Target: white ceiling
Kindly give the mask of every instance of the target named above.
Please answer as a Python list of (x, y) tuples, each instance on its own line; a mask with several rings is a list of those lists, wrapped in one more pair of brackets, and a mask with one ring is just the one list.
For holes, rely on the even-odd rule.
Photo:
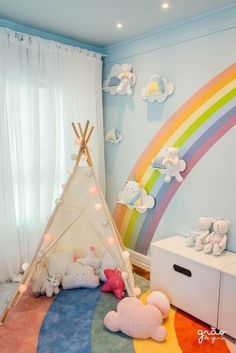
[[(104, 46), (125, 40), (134, 36), (175, 24), (180, 21), (232, 4), (236, 4), (236, 0), (0, 0), (0, 17), (7, 19), (42, 30), (99, 46)], [(163, 1), (170, 3), (169, 9), (164, 11), (161, 7)], [(117, 22), (123, 22), (123, 30), (118, 30), (115, 26)]]

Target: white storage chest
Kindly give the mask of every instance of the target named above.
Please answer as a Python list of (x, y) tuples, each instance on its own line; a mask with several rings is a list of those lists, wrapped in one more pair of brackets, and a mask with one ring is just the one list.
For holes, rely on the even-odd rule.
[(236, 338), (236, 263), (233, 264), (226, 267), (222, 270), (222, 275), (220, 295), (219, 312), (218, 328), (226, 331), (228, 335), (232, 336), (232, 337)]
[(220, 298), (221, 270), (236, 261), (236, 254), (228, 252), (224, 252), (221, 256), (217, 257), (203, 252), (198, 252), (193, 248), (185, 247), (185, 238), (180, 236), (175, 236), (151, 243), (151, 275), (150, 282), (151, 290), (160, 290), (166, 293), (173, 305), (187, 312), (197, 318), (215, 327), (218, 325), (218, 307)]

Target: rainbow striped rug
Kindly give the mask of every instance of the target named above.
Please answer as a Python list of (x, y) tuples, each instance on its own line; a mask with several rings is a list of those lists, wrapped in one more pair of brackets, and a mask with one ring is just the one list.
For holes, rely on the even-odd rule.
[[(166, 341), (162, 343), (158, 343), (151, 340), (143, 340), (133, 339), (122, 334), (115, 334), (108, 331), (103, 325), (103, 318), (108, 311), (116, 309), (117, 301), (112, 294), (102, 294), (99, 289), (94, 290), (85, 289), (62, 291), (55, 299), (49, 299), (44, 297), (37, 299), (32, 298), (29, 293), (25, 294), (15, 309), (10, 314), (4, 326), (0, 328), (0, 353), (59, 353), (63, 352), (70, 353), (166, 353), (192, 353), (196, 352), (205, 353), (236, 353), (236, 345), (229, 338), (210, 335), (211, 328), (181, 311), (172, 308), (170, 315), (165, 323), (168, 333)], [(141, 298), (144, 303), (148, 292), (148, 282), (138, 277), (136, 281), (144, 293)], [(205, 331), (205, 338), (201, 344), (200, 335), (201, 331)]]

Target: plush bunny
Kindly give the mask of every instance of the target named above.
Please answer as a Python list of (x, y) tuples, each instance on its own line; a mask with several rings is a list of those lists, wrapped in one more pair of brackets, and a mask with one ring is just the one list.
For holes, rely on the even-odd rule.
[(227, 241), (227, 233), (230, 223), (230, 221), (222, 219), (223, 218), (217, 218), (214, 223), (213, 226), (213, 232), (208, 235), (206, 239), (206, 244), (204, 247), (204, 251), (205, 253), (209, 253), (213, 252), (214, 255), (217, 256), (221, 255), (224, 250), (225, 250)]
[(41, 294), (46, 294), (47, 297), (52, 297), (54, 293), (55, 294), (58, 294), (59, 292), (59, 288), (60, 282), (54, 277), (48, 277), (44, 283), (41, 289)]
[(122, 71), (118, 77), (120, 81), (118, 86), (117, 88), (117, 92), (120, 94), (126, 94), (130, 96), (132, 95), (132, 90), (131, 88), (133, 84), (134, 80), (134, 75), (132, 72), (132, 65), (128, 64), (123, 64), (121, 65)]
[(132, 297), (127, 297), (121, 300), (117, 307), (117, 311), (112, 311), (108, 312), (104, 319), (104, 324), (110, 331), (115, 332), (120, 331), (131, 337), (146, 339), (150, 337), (154, 340), (159, 341), (165, 340), (166, 336), (166, 329), (162, 324), (164, 318), (168, 316), (170, 309), (170, 305), (166, 296), (160, 292), (152, 292), (147, 298), (147, 305), (143, 304), (139, 299)]
[(213, 217), (203, 216), (198, 219), (197, 225), (198, 223), (198, 228), (196, 229), (190, 230), (187, 235), (186, 242), (186, 246), (190, 247), (195, 245), (195, 249), (199, 251), (203, 249), (205, 244), (206, 244), (206, 239), (210, 232), (211, 226), (214, 221)]

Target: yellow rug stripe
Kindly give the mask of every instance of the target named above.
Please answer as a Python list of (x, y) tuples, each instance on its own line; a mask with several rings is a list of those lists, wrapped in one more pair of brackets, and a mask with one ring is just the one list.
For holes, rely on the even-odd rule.
[[(154, 341), (155, 340), (149, 339), (145, 340), (137, 339), (133, 339), (133, 343), (135, 352), (138, 353), (182, 353), (182, 351), (178, 343), (178, 342), (175, 331), (174, 322), (175, 315), (176, 311), (177, 310), (173, 308), (172, 307), (168, 318), (165, 320), (164, 325), (166, 328), (167, 332), (167, 336), (166, 341), (162, 342), (162, 343)], [(150, 292), (148, 291), (141, 296), (140, 300), (144, 303), (146, 303), (146, 298)]]

